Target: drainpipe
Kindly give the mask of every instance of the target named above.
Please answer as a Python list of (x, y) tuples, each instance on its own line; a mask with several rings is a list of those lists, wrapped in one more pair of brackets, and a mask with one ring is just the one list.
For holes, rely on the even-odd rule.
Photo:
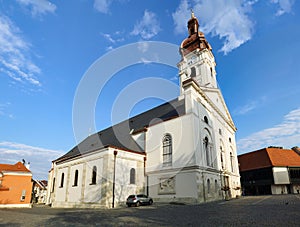
[(146, 177), (146, 195), (149, 196), (149, 192), (148, 181), (148, 176), (146, 174), (146, 162), (147, 158), (145, 156), (144, 158), (144, 180)]
[(115, 179), (116, 165), (116, 158), (118, 151), (114, 150), (114, 164), (113, 179), (113, 197), (112, 204), (112, 208), (114, 208), (115, 198)]
[(203, 196), (204, 202), (206, 202), (205, 189), (205, 185), (204, 174), (202, 170), (202, 175), (203, 189)]

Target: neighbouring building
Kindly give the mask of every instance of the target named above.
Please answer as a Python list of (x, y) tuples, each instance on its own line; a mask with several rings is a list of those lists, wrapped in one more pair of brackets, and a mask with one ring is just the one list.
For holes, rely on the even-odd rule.
[(238, 159), (241, 177), (241, 182), (244, 195), (255, 195), (278, 194), (282, 194), (299, 193), (300, 189), (300, 154), (293, 150), (280, 148), (281, 147), (268, 147), (270, 148), (265, 148), (238, 156)]
[(25, 167), (21, 162), (19, 162), (13, 165), (7, 164), (0, 164), (0, 208), (13, 207), (31, 207), (32, 180), (32, 174), (30, 170)]
[(181, 60), (178, 64), (180, 83), (180, 96), (172, 101), (163, 104), (120, 123), (89, 136), (63, 156), (53, 161), (48, 180), (48, 203), (55, 207), (113, 207), (124, 203), (128, 195), (138, 193), (144, 193), (150, 195), (156, 201), (168, 202), (173, 201), (199, 203), (236, 197), (240, 195), (240, 178), (237, 159), (235, 135), (236, 129), (217, 83), (214, 57), (212, 50), (203, 33), (199, 31), (198, 19), (193, 14), (188, 22), (188, 36), (180, 45)]
[(46, 203), (47, 193), (47, 183), (49, 183), (45, 180), (33, 180), (33, 190), (32, 201), (33, 203), (44, 204)]

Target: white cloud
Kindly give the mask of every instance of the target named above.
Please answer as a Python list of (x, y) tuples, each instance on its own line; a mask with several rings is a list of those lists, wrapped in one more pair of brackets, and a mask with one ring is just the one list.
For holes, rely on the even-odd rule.
[(180, 34), (188, 33), (187, 32), (187, 22), (190, 18), (191, 10), (190, 12), (191, 7), (189, 4), (188, 0), (182, 0), (179, 6), (176, 11), (172, 15), (175, 26), (175, 33)]
[(290, 13), (292, 9), (292, 7), (295, 1), (293, 0), (271, 0), (271, 3), (278, 4), (279, 6), (279, 8), (277, 12), (276, 13), (277, 16), (280, 16), (286, 13)]
[(115, 43), (123, 42), (125, 39), (122, 37), (123, 33), (119, 31), (117, 31), (112, 34), (104, 33), (100, 34), (108, 41), (112, 44), (117, 44)]
[(50, 1), (44, 0), (17, 0), (18, 3), (25, 6), (29, 7), (33, 16), (41, 15), (49, 13), (54, 13), (56, 9), (57, 8), (55, 4), (51, 3)]
[(265, 129), (261, 131), (254, 133), (246, 138), (240, 139), (237, 143), (239, 153), (243, 153), (251, 151), (270, 146), (282, 146), (286, 148), (290, 148), (295, 146), (299, 146), (300, 140), (300, 108), (298, 108), (285, 115), (283, 120), (280, 124), (273, 126), (275, 127)]
[(4, 16), (0, 16), (0, 73), (5, 74), (14, 80), (20, 82), (27, 83), (38, 86), (42, 86), (40, 82), (36, 76), (41, 73), (40, 68), (31, 61), (30, 56), (30, 43), (26, 42), (21, 36), (21, 32), (19, 28), (13, 24), (13, 22), (8, 18)]
[(104, 38), (108, 40), (109, 42), (114, 43), (116, 42), (111, 36), (110, 34), (102, 34)]
[(40, 179), (47, 179), (48, 172), (51, 167), (51, 161), (55, 159), (64, 154), (64, 152), (37, 147), (27, 145), (13, 142), (9, 142), (3, 141), (5, 142), (0, 142), (0, 163), (13, 164), (24, 159), (32, 164), (30, 168), (35, 178)]
[(138, 45), (138, 50), (142, 52), (142, 53), (146, 53), (144, 52), (148, 51), (149, 47), (149, 43), (145, 42), (139, 42)]
[[(200, 25), (200, 29), (206, 34), (210, 34), (213, 36), (217, 36), (222, 40), (224, 40), (223, 47), (219, 50), (226, 54), (242, 45), (251, 39), (254, 31), (254, 23), (249, 16), (253, 9), (253, 7), (259, 0), (236, 0), (232, 1), (224, 0), (181, 0), (181, 1), (176, 11), (172, 14), (175, 27), (175, 33), (180, 34), (187, 33), (186, 21), (189, 19), (191, 7), (198, 18)], [(279, 16), (285, 13), (290, 13), (295, 0), (270, 0), (271, 3), (279, 5), (279, 9), (275, 15)]]
[[(220, 51), (224, 52), (226, 54), (251, 39), (254, 25), (247, 15), (251, 10), (253, 4), (257, 1), (235, 0), (237, 1), (217, 0), (212, 1), (210, 0), (194, 0), (192, 5), (195, 15), (199, 17), (200, 28), (204, 33), (209, 34), (209, 33), (213, 36), (217, 36), (221, 39), (224, 39), (224, 44)], [(175, 32), (178, 33), (187, 32), (186, 24), (187, 18), (190, 14), (190, 5), (188, 0), (182, 0), (175, 13), (173, 13), (173, 18), (175, 25)]]
[(9, 106), (10, 108), (11, 103), (7, 102), (3, 104), (0, 103), (0, 117), (3, 116), (8, 117), (12, 119), (14, 118), (13, 114), (9, 113), (8, 112)]
[(94, 3), (94, 8), (98, 11), (102, 13), (106, 13), (105, 14), (109, 12), (109, 6), (111, 5), (112, 1), (113, 0), (95, 0)]
[(107, 52), (113, 50), (114, 49), (113, 46), (109, 46), (105, 49)]
[(233, 115), (243, 115), (248, 113), (252, 111), (263, 104), (266, 100), (266, 97), (264, 96), (256, 100), (252, 101), (251, 101), (243, 106), (237, 108), (233, 111)]
[(233, 111), (233, 114), (236, 115), (243, 115), (253, 110), (257, 107), (257, 102), (253, 101), (249, 103), (241, 107), (240, 107)]
[(140, 21), (136, 23), (132, 32), (130, 33), (133, 35), (139, 35), (144, 39), (148, 40), (157, 35), (160, 30), (160, 25), (158, 20), (156, 14), (145, 9), (143, 17)]

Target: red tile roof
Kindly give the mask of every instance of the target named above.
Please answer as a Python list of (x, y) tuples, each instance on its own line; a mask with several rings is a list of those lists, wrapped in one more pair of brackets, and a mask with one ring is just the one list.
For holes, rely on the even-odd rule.
[(17, 163), (13, 165), (9, 164), (0, 164), (0, 171), (6, 171), (21, 172), (32, 172), (26, 168), (21, 162), (17, 162)]
[(273, 148), (263, 148), (263, 149), (255, 151), (241, 155), (238, 156), (240, 171), (244, 171), (263, 168), (270, 167), (278, 167), (283, 166), (296, 167), (300, 167), (300, 155), (298, 155), (295, 151), (287, 149)]
[(300, 155), (298, 155), (295, 151), (287, 149), (282, 149), (270, 148), (265, 149), (267, 150), (269, 156), (273, 166), (283, 166), (300, 167)]

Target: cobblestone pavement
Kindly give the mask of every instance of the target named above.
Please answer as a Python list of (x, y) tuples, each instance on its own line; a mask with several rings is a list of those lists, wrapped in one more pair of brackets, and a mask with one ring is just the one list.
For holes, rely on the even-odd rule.
[(0, 226), (286, 226), (300, 226), (300, 195), (279, 195), (277, 196), (268, 196), (244, 197), (227, 201), (220, 201), (197, 205), (155, 204), (151, 206), (145, 206), (129, 208), (103, 209), (63, 209), (51, 208), (47, 206), (40, 206), (29, 209), (17, 208), (19, 209), (0, 209)]

